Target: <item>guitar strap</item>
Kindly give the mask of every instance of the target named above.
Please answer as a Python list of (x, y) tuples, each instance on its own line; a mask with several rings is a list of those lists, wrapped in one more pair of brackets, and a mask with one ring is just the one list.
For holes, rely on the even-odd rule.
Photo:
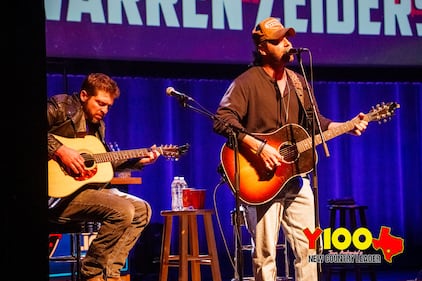
[(288, 76), (291, 80), (294, 86), (295, 91), (297, 96), (301, 103), (303, 109), (306, 113), (305, 109), (304, 98), (303, 87), (296, 72), (295, 72), (292, 70), (286, 68), (286, 72)]
[(286, 72), (290, 78), (294, 86), (296, 94), (299, 100), (302, 107), (303, 111), (305, 114), (307, 119), (306, 123), (309, 128), (311, 128), (312, 120), (312, 112), (308, 112), (306, 109), (305, 105), (304, 96), (303, 86), (299, 79), (298, 74), (294, 71), (286, 68)]

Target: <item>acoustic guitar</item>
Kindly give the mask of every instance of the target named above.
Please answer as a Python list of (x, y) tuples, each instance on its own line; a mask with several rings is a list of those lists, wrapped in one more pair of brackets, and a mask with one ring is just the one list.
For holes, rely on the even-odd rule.
[[(125, 160), (129, 159), (147, 157), (152, 148), (145, 148), (107, 152), (102, 142), (97, 137), (89, 135), (82, 138), (69, 138), (55, 135), (53, 136), (65, 145), (70, 147), (80, 152), (81, 156), (84, 158), (85, 172), (81, 174), (73, 174), (65, 169), (55, 158), (48, 161), (48, 196), (57, 198), (69, 196), (83, 186), (89, 183), (105, 183), (110, 182), (114, 175), (114, 171), (111, 162), (117, 160)], [(188, 150), (190, 144), (186, 144), (181, 146), (169, 145), (163, 145), (156, 148), (164, 158), (176, 160)]]
[[(272, 133), (266, 134), (257, 133), (252, 135), (265, 140), (267, 144), (277, 149), (282, 157), (282, 164), (273, 170), (268, 170), (265, 165), (260, 156), (250, 149), (240, 145), (239, 150), (239, 197), (242, 201), (251, 205), (257, 205), (265, 203), (273, 199), (283, 188), (290, 179), (304, 173), (308, 173), (312, 171), (314, 166), (313, 160), (312, 139), (304, 128), (296, 124), (286, 124)], [(220, 155), (222, 170), (226, 179), (232, 191), (236, 195), (234, 151), (227, 144), (223, 144)], [(396, 102), (379, 104), (363, 117), (367, 122), (374, 121), (385, 121), (393, 115), (395, 110), (400, 107)], [(352, 130), (359, 121), (358, 117), (356, 117), (333, 129), (327, 130), (322, 133), (324, 140), (329, 140)], [(322, 139), (321, 135), (316, 135), (315, 140), (315, 145), (322, 144)], [(315, 161), (317, 161), (317, 154), (315, 150)]]

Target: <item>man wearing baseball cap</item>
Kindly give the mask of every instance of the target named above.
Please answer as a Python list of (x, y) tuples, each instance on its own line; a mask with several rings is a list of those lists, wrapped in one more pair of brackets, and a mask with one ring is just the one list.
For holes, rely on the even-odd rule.
[(296, 32), (293, 28), (286, 28), (282, 25), (280, 21), (275, 18), (271, 17), (262, 21), (253, 29), (252, 34), (253, 39), (256, 45), (258, 45), (264, 41), (273, 40), (278, 40), (284, 37), (291, 37), (295, 36)]
[[(302, 133), (311, 135), (312, 125), (307, 120), (307, 111), (311, 109), (310, 95), (317, 109), (316, 111), (323, 131), (345, 124), (325, 117), (319, 112), (312, 89), (308, 89), (303, 76), (287, 68), (287, 64), (295, 59), (291, 53), (292, 45), (289, 39), (297, 34), (294, 29), (284, 27), (278, 19), (270, 17), (261, 21), (252, 31), (252, 39), (255, 45), (254, 61), (247, 70), (235, 78), (220, 101), (213, 127), (215, 132), (230, 139), (231, 134), (227, 124), (231, 124), (235, 128), (241, 128), (236, 136), (242, 151), (251, 151), (243, 156), (259, 176), (255, 182), (252, 174), (240, 173), (240, 182), (248, 186), (247, 190), (253, 190), (253, 185), (260, 186), (255, 192), (262, 194), (275, 187), (275, 195), (258, 202), (244, 202), (246, 223), (253, 242), (252, 261), (255, 281), (275, 281), (277, 276), (276, 253), (280, 229), (282, 229), (294, 255), (295, 281), (314, 281), (319, 278), (316, 263), (308, 262), (308, 257), (316, 254), (315, 250), (309, 249), (308, 240), (303, 231), (308, 228), (313, 233), (315, 229), (314, 195), (311, 187), (310, 172), (300, 170), (297, 160), (305, 161), (313, 159), (302, 159), (300, 155), (289, 155), (281, 148), (287, 143), (296, 141), (294, 131), (301, 127)], [(368, 124), (364, 119), (364, 114), (360, 112), (357, 116), (360, 121), (349, 133), (360, 136)], [(274, 186), (271, 182), (280, 182), (280, 186)], [(289, 165), (288, 169), (293, 169), (293, 174), (285, 169)], [(240, 194), (244, 192), (241, 185)], [(241, 178), (245, 175), (247, 179)]]

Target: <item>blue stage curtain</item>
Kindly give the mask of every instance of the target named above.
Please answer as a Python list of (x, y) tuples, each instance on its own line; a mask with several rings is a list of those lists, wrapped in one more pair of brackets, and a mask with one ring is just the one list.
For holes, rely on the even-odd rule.
[[(373, 236), (377, 238), (381, 226), (391, 227), (391, 234), (405, 239), (405, 252), (393, 259), (404, 260), (408, 263), (416, 263), (418, 254), (422, 247), (422, 203), (422, 83), (334, 82), (315, 82), (314, 87), (321, 112), (328, 117), (340, 121), (351, 119), (359, 112), (368, 113), (372, 107), (383, 102), (398, 102), (400, 106), (388, 122), (371, 122), (366, 132), (360, 138), (346, 134), (327, 142), (330, 157), (326, 157), (321, 145), (317, 147), (318, 162), (317, 169), (321, 228), (327, 228), (329, 221), (327, 201), (333, 198), (352, 197), (360, 204), (368, 205), (367, 213), (369, 226)], [(161, 159), (154, 165), (134, 174), (142, 177), (142, 184), (129, 186), (129, 192), (148, 200), (153, 208), (152, 222), (163, 222), (159, 211), (170, 208), (170, 183), (174, 175), (183, 175), (191, 187), (207, 189), (206, 207), (216, 209), (228, 244), (233, 245), (230, 211), (234, 209), (235, 203), (231, 188), (225, 184), (219, 185), (221, 177), (217, 170), (220, 160), (220, 151), (226, 139), (213, 133), (211, 117), (189, 106), (214, 112), (230, 81), (226, 80), (152, 78), (144, 77), (114, 77), (121, 89), (121, 96), (115, 103), (106, 118), (107, 128), (107, 141), (118, 143), (121, 150), (148, 147), (154, 144), (161, 145), (172, 144), (177, 145), (190, 144), (190, 150), (177, 161)], [(48, 74), (48, 96), (57, 93), (78, 91), (84, 75), (72, 75)], [(166, 95), (166, 88), (170, 86), (192, 97), (197, 103), (189, 102), (186, 107), (175, 98)], [(226, 259), (223, 241), (216, 223), (216, 238), (222, 262)]]

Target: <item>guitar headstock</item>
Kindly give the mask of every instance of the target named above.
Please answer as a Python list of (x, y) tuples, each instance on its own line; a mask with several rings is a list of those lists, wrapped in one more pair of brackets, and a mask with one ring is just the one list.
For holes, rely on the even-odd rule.
[(180, 157), (181, 156), (187, 152), (190, 146), (187, 142), (185, 145), (178, 146), (174, 145), (163, 145), (159, 147), (158, 148), (162, 156), (168, 159), (175, 160), (177, 161)]
[(394, 102), (384, 103), (384, 102), (380, 104), (378, 104), (371, 109), (371, 110), (367, 115), (369, 119), (368, 121), (377, 121), (381, 124), (381, 121), (385, 122), (389, 121), (394, 114), (395, 110), (401, 107), (398, 103)]

